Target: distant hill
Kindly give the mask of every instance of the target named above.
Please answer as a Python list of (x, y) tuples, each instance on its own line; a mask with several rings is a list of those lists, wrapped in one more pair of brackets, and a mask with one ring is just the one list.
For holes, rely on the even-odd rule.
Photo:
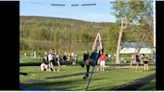
[(116, 23), (100, 22), (102, 23), (90, 22), (85, 21), (72, 19), (66, 18), (50, 17), (33, 16), (20, 16), (20, 26), (27, 25), (36, 25), (36, 27), (39, 27), (41, 25), (45, 25), (51, 27), (66, 28), (70, 28), (72, 27), (80, 29), (84, 29), (84, 30), (93, 28), (94, 29), (105, 29), (109, 26), (107, 25), (114, 24)]
[[(109, 34), (108, 29), (111, 28), (116, 25), (116, 23), (100, 22), (102, 23), (90, 22), (66, 18), (51, 17), (31, 16), (20, 16), (20, 21), (19, 25), (20, 29), (20, 50), (22, 49), (29, 50), (36, 49), (41, 50), (57, 47), (55, 48), (59, 48), (59, 46), (61, 50), (66, 50), (67, 48), (71, 50), (75, 49), (82, 50), (87, 49), (91, 49), (93, 42), (97, 33), (100, 33), (102, 38), (104, 38), (102, 40), (104, 43), (104, 45), (102, 46), (107, 47), (108, 45), (108, 38)], [(131, 35), (136, 34), (136, 29), (133, 31), (128, 31), (132, 29), (128, 28), (130, 29), (124, 30), (124, 31), (126, 35)], [(119, 33), (120, 27), (119, 25), (117, 30), (113, 30), (113, 34)], [(113, 39), (117, 39), (116, 37)], [(133, 41), (133, 40), (134, 39), (130, 40)]]

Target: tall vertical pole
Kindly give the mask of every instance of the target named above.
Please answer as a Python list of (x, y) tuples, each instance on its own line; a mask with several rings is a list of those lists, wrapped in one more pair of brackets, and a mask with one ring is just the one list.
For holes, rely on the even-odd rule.
[(155, 6), (155, 2), (157, 1), (153, 0), (153, 6), (154, 10), (153, 8), (154, 11), (154, 47), (156, 47), (156, 16), (155, 15), (156, 15), (155, 12), (156, 4)]

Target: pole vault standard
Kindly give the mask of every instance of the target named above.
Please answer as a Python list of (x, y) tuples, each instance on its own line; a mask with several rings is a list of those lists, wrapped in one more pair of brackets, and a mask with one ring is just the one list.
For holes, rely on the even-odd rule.
[[(98, 54), (99, 54), (100, 42), (101, 41), (99, 38), (99, 47), (97, 51), (96, 59), (95, 60), (93, 69), (88, 83), (86, 90), (87, 91), (90, 81), (92, 77), (93, 72), (95, 67), (96, 61), (97, 63)], [(99, 37), (100, 38), (100, 34)]]

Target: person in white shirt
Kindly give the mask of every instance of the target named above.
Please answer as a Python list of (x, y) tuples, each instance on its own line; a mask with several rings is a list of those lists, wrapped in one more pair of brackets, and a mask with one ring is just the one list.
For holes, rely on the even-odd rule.
[[(52, 57), (51, 53), (49, 51), (48, 59), (49, 63), (49, 67), (51, 67), (53, 71), (56, 71), (54, 68), (52, 61), (53, 60)], [(57, 71), (59, 71), (61, 69), (59, 68)]]
[(26, 53), (24, 53), (24, 57), (26, 58)]
[(116, 58), (116, 54), (114, 54), (115, 59)]
[(53, 70), (54, 71), (55, 71), (53, 65), (52, 60), (52, 56), (50, 52), (49, 53), (48, 58), (49, 64), (49, 68), (50, 66)]
[(111, 59), (111, 55), (108, 55), (109, 59), (110, 61)]
[(45, 68), (45, 63), (43, 61), (42, 64), (40, 65), (42, 72)]
[(36, 51), (34, 51), (34, 57), (36, 60)]

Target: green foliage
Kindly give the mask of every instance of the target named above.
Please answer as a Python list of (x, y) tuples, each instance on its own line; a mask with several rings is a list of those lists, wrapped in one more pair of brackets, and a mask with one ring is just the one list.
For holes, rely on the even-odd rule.
[[(74, 50), (72, 49), (79, 50), (91, 50), (93, 43), (94, 40), (98, 32), (100, 33), (102, 40), (103, 46), (105, 49), (115, 51), (116, 49), (115, 45), (117, 45), (117, 39), (121, 24), (118, 21), (117, 25), (116, 23), (101, 23), (87, 22), (78, 20), (59, 18), (44, 17), (30, 16), (20, 16), (20, 39), (27, 39), (22, 42), (20, 41), (20, 50), (24, 49), (27, 50), (32, 50), (36, 49), (37, 50), (41, 50), (54, 49), (54, 47), (58, 50), (60, 46), (60, 50), (67, 50), (66, 47), (68, 45), (69, 50)], [(137, 27), (132, 29), (135, 30), (135, 31), (128, 32), (131, 30), (130, 28), (123, 32), (123, 41), (127, 41), (127, 39), (132, 39), (132, 37), (126, 37), (140, 31), (140, 29), (137, 29)], [(136, 41), (135, 38), (134, 41)], [(92, 40), (87, 40), (90, 39)]]
[(109, 43), (107, 48), (114, 52), (116, 52), (117, 43), (119, 35), (119, 28), (121, 28), (116, 25), (112, 25), (114, 26), (110, 26), (108, 29), (108, 41)]
[(141, 2), (141, 0), (131, 1), (130, 0), (128, 1), (119, 2), (112, 5), (114, 6), (110, 9), (116, 10), (115, 11), (111, 13), (116, 17), (118, 23), (121, 23), (122, 18), (125, 17), (125, 24), (126, 22), (130, 23), (134, 23), (141, 24), (142, 26), (146, 24), (147, 24), (147, 20), (145, 18), (145, 14), (149, 12), (151, 7), (151, 6), (150, 2), (146, 0), (142, 0)]

